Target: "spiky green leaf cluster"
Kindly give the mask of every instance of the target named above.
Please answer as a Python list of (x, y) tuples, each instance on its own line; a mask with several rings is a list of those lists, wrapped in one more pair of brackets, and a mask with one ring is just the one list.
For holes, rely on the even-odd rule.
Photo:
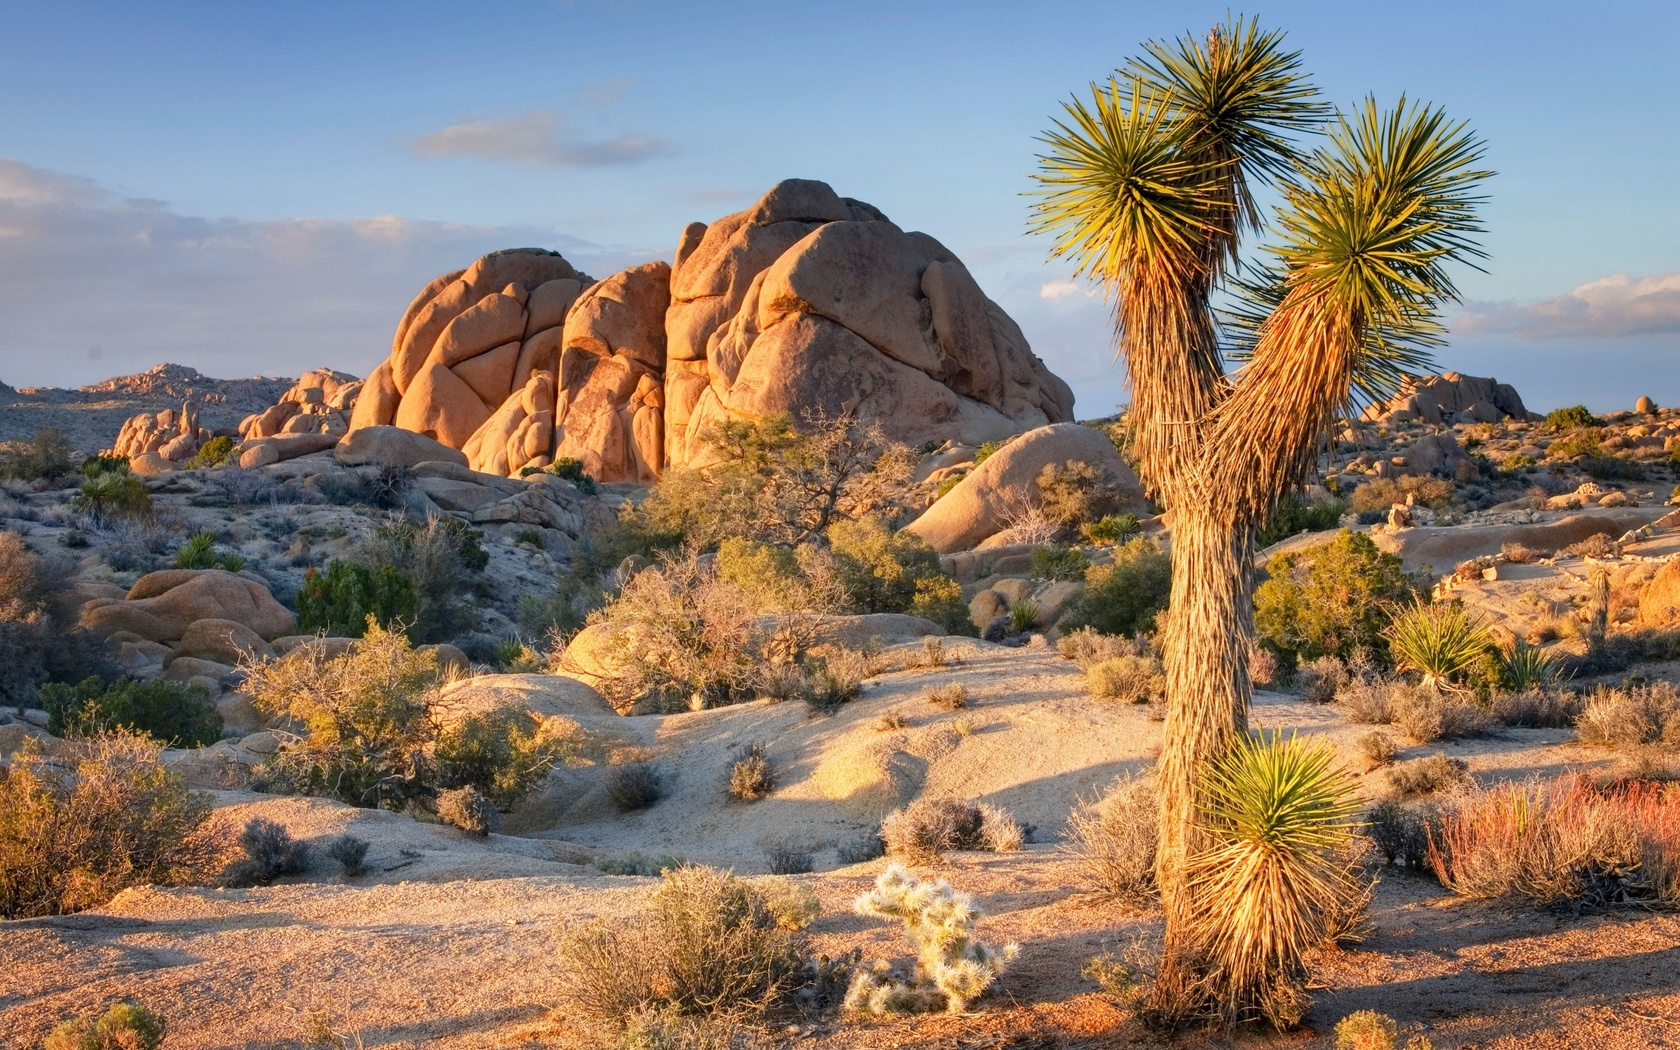
[(1420, 672), (1427, 687), (1442, 688), (1452, 686), (1477, 668), (1495, 648), (1492, 636), (1484, 622), (1458, 605), (1444, 604), (1413, 604), (1395, 613), (1385, 633), (1398, 669)]

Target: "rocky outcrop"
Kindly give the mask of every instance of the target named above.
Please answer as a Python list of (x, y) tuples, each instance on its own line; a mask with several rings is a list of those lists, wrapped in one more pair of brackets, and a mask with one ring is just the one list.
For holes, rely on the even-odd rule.
[[(220, 569), (198, 570), (162, 570), (140, 577), (123, 600), (95, 599), (82, 606), (81, 625), (94, 630), (126, 633), (153, 643), (177, 643), (188, 637), (189, 628), (200, 621), (232, 621), (263, 640), (289, 634), (296, 628), (293, 614), (273, 598), (264, 584)], [(250, 636), (240, 632), (231, 633), (229, 645), (236, 646), (241, 639), (249, 643)], [(205, 628), (206, 638), (214, 630)]]
[(338, 444), (334, 451), (335, 461), (346, 466), (370, 465), (384, 467), (413, 467), (424, 462), (445, 462), (467, 467), (467, 457), (460, 451), (442, 444), (426, 436), (391, 426), (380, 425), (362, 428), (351, 433)]
[(198, 406), (189, 399), (179, 410), (169, 409), (135, 415), (123, 424), (113, 448), (115, 455), (135, 458), (152, 452), (165, 461), (178, 464), (192, 458), (214, 435), (211, 429), (201, 425)]
[(1071, 418), (1072, 394), (1031, 352), (1017, 325), (983, 294), (962, 263), (931, 236), (901, 230), (870, 205), (838, 196), (824, 183), (793, 179), (776, 185), (752, 209), (684, 230), (673, 264), (652, 261), (595, 283), (553, 253), (528, 248), (494, 253), (423, 288), (398, 325), (390, 358), (369, 376), (350, 422), (350, 432), (390, 424), (464, 451), (471, 469), (510, 477), (570, 457), (599, 481), (651, 482), (666, 466), (700, 463), (707, 426), (730, 419), (849, 414), (911, 445), (952, 439), (973, 444)]
[(684, 231), (672, 270), (670, 307), (666, 317), (665, 452), (671, 465), (696, 461), (705, 453), (701, 437), (708, 425), (731, 418), (853, 413), (862, 423), (879, 423), (890, 437), (912, 444), (950, 439), (973, 444), (1071, 418), (1073, 395), (1031, 352), (1017, 325), (983, 293), (958, 258), (927, 234), (903, 231), (871, 205), (840, 196), (820, 181), (790, 180), (777, 184), (751, 208), (708, 225), (693, 224)]
[(272, 406), (260, 412), (249, 415), (239, 425), (239, 436), (248, 441), (285, 435), (303, 434), (342, 435), (349, 429), (349, 419), (362, 388), (362, 379), (324, 367), (307, 373)]
[(1642, 589), (1639, 598), (1639, 618), (1642, 624), (1654, 626), (1670, 625), (1680, 621), (1680, 558), (1669, 560)]
[(971, 549), (1008, 527), (1014, 519), (1043, 501), (1037, 479), (1046, 466), (1059, 466), (1070, 461), (1087, 464), (1106, 475), (1121, 491), (1120, 511), (1147, 513), (1147, 505), (1137, 478), (1102, 431), (1077, 424), (1064, 423), (1038, 428), (1013, 440), (988, 457), (906, 528), (943, 554)]
[(1410, 378), (1390, 401), (1367, 407), (1363, 416), (1364, 420), (1391, 423), (1420, 421), (1436, 425), (1473, 422), (1496, 423), (1508, 418), (1523, 420), (1532, 418), (1514, 387), (1491, 378), (1467, 376), (1449, 371), (1441, 374)]

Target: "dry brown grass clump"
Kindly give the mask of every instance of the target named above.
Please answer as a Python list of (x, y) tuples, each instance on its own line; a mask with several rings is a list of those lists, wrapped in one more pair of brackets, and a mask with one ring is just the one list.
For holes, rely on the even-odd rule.
[(1434, 755), (1415, 759), (1393, 766), (1387, 773), (1390, 786), (1395, 793), (1403, 797), (1431, 795), (1467, 783), (1470, 779), (1467, 763), (1460, 759), (1450, 758), (1444, 753), (1439, 752)]
[(1532, 548), (1520, 543), (1506, 543), (1501, 548), (1501, 556), (1508, 562), (1519, 564), (1530, 564), (1548, 556), (1545, 552)]
[(1086, 692), (1093, 697), (1131, 704), (1147, 703), (1163, 694), (1165, 687), (1165, 678), (1160, 661), (1151, 656), (1125, 655), (1104, 660), (1089, 667), (1085, 673)]
[(1153, 781), (1142, 774), (1119, 777), (1098, 800), (1080, 803), (1070, 814), (1068, 851), (1080, 859), (1085, 872), (1098, 894), (1141, 907), (1154, 901), (1156, 896), (1155, 861), (1159, 827), (1159, 798)]
[(1123, 637), (1098, 633), (1094, 628), (1087, 626), (1066, 633), (1057, 642), (1058, 653), (1062, 658), (1070, 660), (1082, 671), (1104, 661), (1125, 656), (1147, 655), (1147, 645), (1140, 645), (1138, 641)]
[(1387, 765), (1392, 762), (1398, 750), (1397, 745), (1389, 735), (1377, 730), (1373, 730), (1362, 735), (1356, 742), (1356, 746), (1365, 764), (1365, 770), (1369, 771)]
[(657, 766), (649, 762), (633, 762), (608, 767), (605, 784), (608, 795), (619, 809), (626, 812), (647, 808), (663, 797), (663, 787)]
[(64, 743), (67, 760), (48, 760), (30, 746), (16, 755), (9, 766), (0, 768), (0, 918), (17, 918), (74, 912), (103, 904), (129, 885), (199, 883), (221, 869), (228, 859), (229, 844), (210, 821), (209, 797), (188, 790), (182, 777), (161, 764), (159, 746), (146, 737), (118, 730)]
[(732, 797), (741, 801), (754, 801), (767, 797), (774, 789), (774, 776), (768, 756), (767, 746), (762, 741), (749, 744), (743, 756), (735, 761), (731, 768), (729, 792)]
[(1491, 711), (1477, 703), (1471, 694), (1417, 685), (1394, 679), (1363, 681), (1355, 677), (1345, 684), (1338, 695), (1338, 702), (1352, 722), (1374, 725), (1396, 725), (1416, 744), (1481, 734), (1493, 725), (1494, 719)]
[(1604, 533), (1596, 533), (1564, 548), (1560, 553), (1564, 556), (1602, 558), (1620, 556), (1620, 544), (1615, 540)]
[(1680, 906), (1680, 791), (1671, 786), (1636, 782), (1599, 789), (1577, 775), (1566, 775), (1548, 783), (1507, 784), (1468, 794), (1443, 817), (1439, 834), (1431, 834), (1430, 862), (1442, 884), (1461, 896), (1483, 899), (1519, 899), (1543, 906), (1566, 901), (1600, 905), (1641, 902)]
[(969, 699), (969, 690), (961, 683), (949, 683), (941, 686), (930, 688), (926, 695), (927, 702), (937, 707), (948, 710), (955, 710), (967, 708)]
[(1311, 703), (1326, 704), (1333, 702), (1347, 677), (1347, 670), (1344, 664), (1334, 656), (1326, 655), (1302, 666), (1296, 672), (1295, 687), (1304, 699)]
[(1620, 688), (1601, 687), (1589, 696), (1576, 722), (1577, 732), (1582, 743), (1614, 748), (1634, 748), (1655, 743), (1680, 744), (1680, 691), (1666, 681)]
[(623, 1029), (636, 1017), (664, 1011), (693, 1016), (760, 1015), (792, 994), (805, 977), (803, 938), (783, 924), (801, 925), (794, 910), (774, 909), (766, 893), (753, 882), (713, 868), (686, 865), (665, 873), (641, 914), (619, 925), (596, 923), (569, 930), (561, 946), (561, 995), (572, 1008), (598, 1027)]
[(438, 817), (445, 823), (469, 834), (484, 838), (501, 827), (501, 815), (491, 800), (475, 787), (469, 785), (464, 787), (440, 792), (436, 803)]
[(880, 835), (888, 853), (900, 855), (914, 863), (934, 863), (946, 850), (982, 850), (1004, 852), (1019, 849), (1026, 834), (1013, 817), (1000, 807), (950, 799), (920, 799), (889, 814), (882, 822)]
[(1494, 698), (1491, 707), (1492, 716), (1502, 725), (1535, 728), (1566, 728), (1574, 725), (1582, 710), (1582, 700), (1576, 693), (1555, 689), (1532, 689), (1517, 693), (1504, 694)]

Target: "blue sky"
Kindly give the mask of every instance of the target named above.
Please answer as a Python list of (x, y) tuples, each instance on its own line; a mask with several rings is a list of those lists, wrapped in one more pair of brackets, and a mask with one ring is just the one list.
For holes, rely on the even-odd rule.
[[(1123, 398), (1101, 295), (1074, 283), (1025, 229), (1036, 135), (1070, 94), (1124, 62), (1141, 40), (1204, 30), (1227, 13), (1226, 3), (677, 3), (509, 1), (493, 6), (419, 2), (9, 3), (0, 14), (0, 367), (0, 381), (71, 386), (170, 359), (216, 375), (285, 374), (324, 364), (364, 373), (385, 354), (397, 316), (425, 280), (495, 247), (553, 246), (595, 275), (671, 252), (682, 226), (742, 208), (781, 177), (819, 178), (946, 242), (1022, 325), (1038, 353), (1075, 386), (1081, 415), (1104, 414)], [(1598, 410), (1629, 405), (1638, 394), (1680, 402), (1680, 106), (1680, 65), (1672, 57), (1680, 4), (1274, 2), (1244, 10), (1286, 30), (1329, 99), (1347, 105), (1369, 92), (1429, 99), (1468, 119), (1489, 140), (1488, 273), (1462, 273), (1467, 307), (1439, 364), (1515, 383), (1534, 408), (1581, 401)]]

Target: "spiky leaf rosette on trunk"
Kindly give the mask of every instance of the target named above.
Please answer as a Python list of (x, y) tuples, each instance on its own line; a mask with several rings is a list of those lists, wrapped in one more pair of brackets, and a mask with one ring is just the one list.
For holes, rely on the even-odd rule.
[(1342, 850), (1352, 831), (1358, 807), (1349, 777), (1337, 764), (1330, 745), (1271, 734), (1253, 734), (1240, 739), (1210, 770), (1208, 792), (1200, 816), (1212, 845), (1191, 860), (1190, 871), (1202, 905), (1195, 938), (1226, 994), (1219, 1005), (1228, 1024), (1260, 1017), (1281, 1027), (1296, 1023), (1302, 1003), (1303, 955), (1325, 939), (1325, 917), (1335, 903), (1359, 892), (1348, 876)]

